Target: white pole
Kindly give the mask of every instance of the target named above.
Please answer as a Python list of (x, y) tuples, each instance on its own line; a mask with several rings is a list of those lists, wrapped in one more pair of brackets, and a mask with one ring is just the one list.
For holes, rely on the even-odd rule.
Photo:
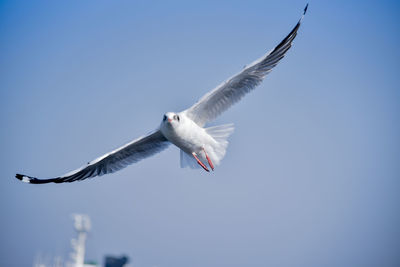
[(85, 248), (85, 244), (87, 235), (87, 233), (90, 229), (90, 220), (89, 216), (82, 214), (73, 214), (75, 230), (77, 231), (78, 235), (77, 239), (72, 239), (71, 242), (73, 250), (73, 252), (71, 256), (74, 262), (73, 261), (73, 266), (76, 267), (84, 267)]

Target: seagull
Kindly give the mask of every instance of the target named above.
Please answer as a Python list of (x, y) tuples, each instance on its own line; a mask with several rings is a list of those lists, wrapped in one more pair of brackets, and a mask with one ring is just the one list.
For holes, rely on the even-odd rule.
[(241, 72), (233, 76), (206, 94), (191, 107), (178, 113), (172, 112), (165, 113), (159, 127), (154, 131), (145, 136), (140, 137), (88, 163), (84, 166), (59, 177), (42, 179), (21, 174), (16, 174), (16, 178), (24, 182), (33, 184), (62, 183), (78, 181), (119, 171), (129, 165), (151, 156), (165, 149), (172, 143), (180, 149), (180, 167), (202, 168), (206, 171), (214, 170), (224, 157), (228, 144), (227, 140), (234, 130), (233, 124), (228, 124), (204, 128), (204, 126), (241, 99), (245, 95), (251, 91), (262, 82), (265, 77), (279, 62), (290, 48), (308, 8), (308, 3), (304, 9), (301, 17), (293, 29), (277, 46), (265, 55), (252, 63), (244, 67)]

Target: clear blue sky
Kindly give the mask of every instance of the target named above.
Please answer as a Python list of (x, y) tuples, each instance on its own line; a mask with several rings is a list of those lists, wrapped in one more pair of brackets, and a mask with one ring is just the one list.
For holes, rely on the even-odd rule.
[(179, 168), (179, 151), (175, 147), (114, 174), (70, 184), (28, 185), (13, 178), (16, 172), (45, 177), (61, 175), (157, 127), (166, 111), (183, 111), (205, 93), (278, 44), (296, 23), (306, 1), (199, 1), (193, 4), (186, 1), (20, 1), (0, 1), (0, 138), (1, 145), (0, 202), (0, 266), (30, 266), (38, 255), (50, 256), (61, 255), (66, 260), (70, 251), (69, 239), (73, 236), (71, 213), (88, 213), (92, 219), (93, 229), (87, 242), (87, 258), (101, 261), (105, 253), (129, 255), (136, 267), (237, 266), (400, 266), (400, 161), (400, 30), (400, 4), (396, 1), (311, 1), (307, 15), (291, 50), (259, 87), (216, 120), (213, 124), (235, 123), (236, 131), (230, 139), (227, 155), (214, 173)]

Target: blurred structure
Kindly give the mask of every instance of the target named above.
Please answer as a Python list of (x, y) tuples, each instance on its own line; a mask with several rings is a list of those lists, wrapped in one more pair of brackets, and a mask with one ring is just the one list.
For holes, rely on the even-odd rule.
[(129, 258), (125, 256), (118, 257), (110, 256), (106, 256), (105, 259), (105, 267), (123, 267), (128, 265), (125, 265), (129, 262)]
[(71, 255), (72, 262), (66, 265), (69, 267), (90, 267), (97, 266), (97, 264), (85, 264), (84, 257), (85, 259), (85, 245), (87, 234), (91, 228), (91, 224), (89, 216), (84, 214), (73, 214), (74, 223), (74, 227), (77, 232), (78, 236), (76, 239), (71, 239), (71, 243), (73, 251)]
[[(46, 255), (44, 256), (39, 254), (37, 255), (33, 265), (35, 267), (78, 267), (99, 267), (100, 265), (95, 262), (85, 262), (85, 251), (86, 239), (88, 234), (91, 229), (91, 221), (89, 216), (85, 214), (74, 214), (72, 215), (74, 222), (74, 228), (77, 233), (77, 237), (71, 239), (72, 253), (70, 254), (71, 260), (65, 263), (60, 256), (53, 257)], [(129, 258), (126, 256), (117, 257), (113, 256), (105, 256), (104, 267), (128, 267)]]

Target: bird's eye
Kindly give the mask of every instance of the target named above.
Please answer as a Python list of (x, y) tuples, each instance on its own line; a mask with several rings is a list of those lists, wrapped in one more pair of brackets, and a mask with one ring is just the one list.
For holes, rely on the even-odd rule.
[(167, 117), (168, 116), (164, 115), (163, 120), (164, 121), (166, 121)]
[(174, 117), (174, 120), (180, 121), (180, 119), (178, 115), (174, 115), (173, 119)]

